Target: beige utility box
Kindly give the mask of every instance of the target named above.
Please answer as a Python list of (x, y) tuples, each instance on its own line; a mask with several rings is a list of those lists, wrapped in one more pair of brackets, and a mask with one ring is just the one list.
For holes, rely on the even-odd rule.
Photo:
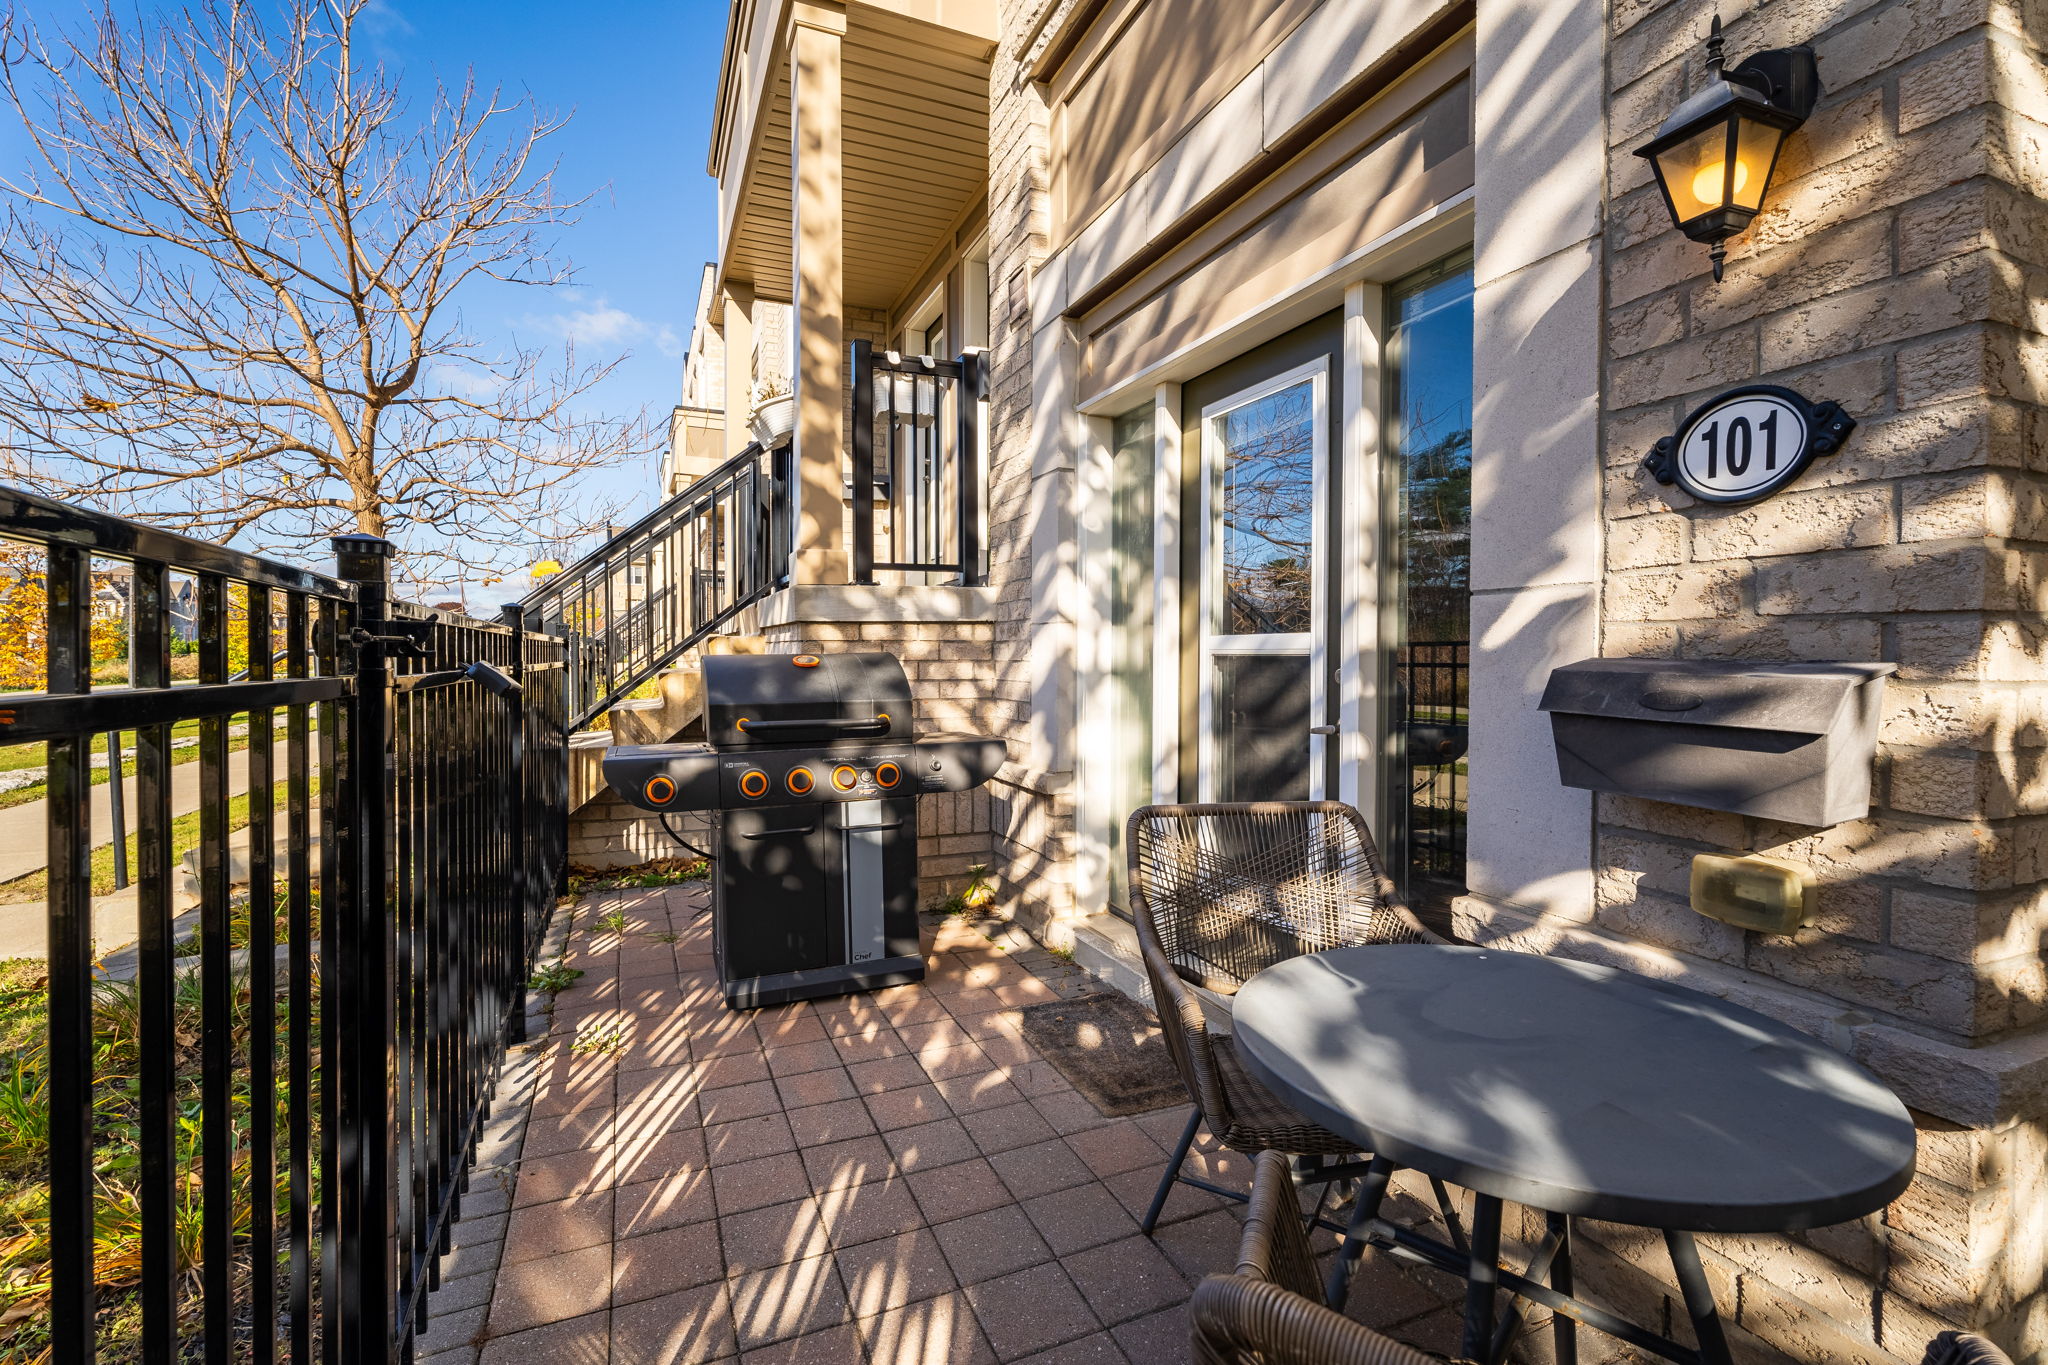
[(1767, 663), (1595, 658), (1554, 669), (1539, 707), (1550, 714), (1561, 780), (1566, 785), (1815, 826), (1833, 825), (1867, 815), (1884, 680), (1896, 667), (1891, 663)]

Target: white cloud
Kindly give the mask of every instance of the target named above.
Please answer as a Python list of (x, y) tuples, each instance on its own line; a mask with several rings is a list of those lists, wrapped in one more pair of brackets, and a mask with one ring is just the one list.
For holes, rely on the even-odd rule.
[(587, 307), (545, 315), (530, 315), (523, 320), (524, 324), (550, 333), (576, 345), (601, 349), (623, 349), (644, 342), (651, 342), (664, 356), (679, 357), (683, 352), (683, 344), (673, 327), (665, 323), (652, 322), (610, 304), (607, 298), (599, 295)]
[(428, 383), (440, 391), (476, 401), (486, 400), (495, 397), (501, 389), (500, 381), (485, 371), (467, 366), (445, 363), (430, 365), (427, 375)]

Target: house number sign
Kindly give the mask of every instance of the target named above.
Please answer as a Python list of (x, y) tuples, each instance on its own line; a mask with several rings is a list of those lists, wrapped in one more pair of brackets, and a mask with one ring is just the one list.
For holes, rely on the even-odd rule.
[(1677, 484), (1697, 500), (1713, 503), (1742, 503), (1770, 497), (1794, 481), (1816, 457), (1837, 451), (1857, 424), (1836, 402), (1812, 402), (1793, 390), (1773, 385), (1749, 385), (1725, 390), (1690, 413), (1672, 436), (1660, 439), (1642, 464), (1661, 484)]

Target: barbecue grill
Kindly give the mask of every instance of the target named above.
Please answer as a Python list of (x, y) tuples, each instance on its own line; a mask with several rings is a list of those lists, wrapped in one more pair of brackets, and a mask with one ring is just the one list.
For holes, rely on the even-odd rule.
[(713, 820), (714, 955), (725, 999), (737, 1009), (915, 982), (924, 975), (916, 912), (917, 795), (974, 788), (991, 778), (1005, 758), (1003, 741), (981, 736), (915, 735), (910, 687), (899, 660), (885, 653), (821, 655), (719, 655), (703, 659), (706, 742), (618, 747), (609, 751), (603, 767), (610, 787), (638, 807), (658, 813), (709, 812)]

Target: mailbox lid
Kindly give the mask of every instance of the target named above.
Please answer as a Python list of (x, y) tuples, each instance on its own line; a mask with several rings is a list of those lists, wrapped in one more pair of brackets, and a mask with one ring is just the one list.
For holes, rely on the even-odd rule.
[(1627, 720), (1823, 735), (1831, 732), (1848, 708), (1856, 708), (1859, 689), (1896, 671), (1896, 664), (1885, 662), (1763, 663), (1594, 657), (1554, 669), (1538, 708), (1544, 711)]

